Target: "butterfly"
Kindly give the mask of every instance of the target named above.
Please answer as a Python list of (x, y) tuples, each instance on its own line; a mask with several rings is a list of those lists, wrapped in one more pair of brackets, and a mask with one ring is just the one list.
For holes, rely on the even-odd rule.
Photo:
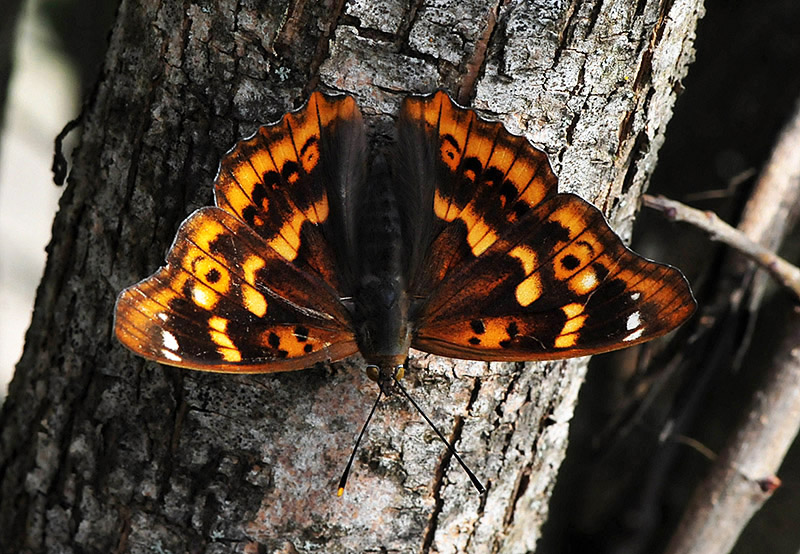
[(305, 105), (239, 143), (223, 157), (214, 184), (215, 206), (198, 209), (181, 224), (162, 269), (120, 293), (116, 304), (115, 331), (120, 342), (138, 355), (164, 364), (198, 370), (235, 373), (264, 373), (296, 370), (362, 353), (369, 375), (386, 391), (403, 375), (410, 347), (441, 356), (488, 361), (552, 360), (611, 351), (653, 339), (681, 325), (696, 309), (690, 288), (680, 270), (645, 259), (627, 248), (596, 208), (576, 195), (557, 192), (557, 179), (544, 152), (504, 128), (453, 102), (444, 91), (404, 99), (396, 124), (396, 141), (387, 147), (370, 144), (361, 112), (352, 96), (314, 92)]

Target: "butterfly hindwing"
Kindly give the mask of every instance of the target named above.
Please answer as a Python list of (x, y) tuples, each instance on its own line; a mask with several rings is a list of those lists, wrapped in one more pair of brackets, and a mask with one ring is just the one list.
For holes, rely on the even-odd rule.
[(549, 198), (523, 217), (520, 224), (445, 279), (423, 303), (416, 324), (414, 347), (440, 355), (480, 360), (533, 360), (562, 358), (597, 353), (625, 347), (660, 336), (682, 323), (694, 311), (694, 300), (683, 275), (674, 268), (647, 260), (629, 250), (614, 233), (598, 210), (578, 197), (570, 194), (560, 194)]
[(122, 292), (116, 306), (115, 328), (118, 339), (137, 354), (162, 363), (202, 370), (244, 373), (282, 371), (305, 368), (318, 361), (343, 358), (357, 351), (347, 313), (334, 290), (315, 274), (301, 270), (241, 221), (221, 209), (211, 207), (198, 210), (183, 223), (167, 256), (167, 265), (150, 277)]

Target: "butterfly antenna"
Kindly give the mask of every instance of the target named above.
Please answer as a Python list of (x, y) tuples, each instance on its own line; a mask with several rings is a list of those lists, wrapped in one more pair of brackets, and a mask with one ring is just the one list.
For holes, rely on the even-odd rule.
[(347, 479), (359, 445), (361, 440), (383, 394), (383, 390), (379, 388), (379, 393), (355, 443), (353, 450), (340, 480), (337, 492), (337, 496), (342, 496), (345, 488)]
[(447, 447), (449, 452), (453, 455), (469, 477), (478, 492), (482, 494), (486, 492), (485, 488), (475, 475), (461, 458), (452, 445), (448, 441), (425, 413), (409, 394), (395, 376), (394, 380), (400, 390), (422, 416), (425, 420)]

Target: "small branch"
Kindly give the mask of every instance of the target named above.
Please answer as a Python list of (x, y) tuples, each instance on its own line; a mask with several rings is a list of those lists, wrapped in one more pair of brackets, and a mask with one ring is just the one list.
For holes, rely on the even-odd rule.
[(740, 231), (724, 222), (714, 212), (697, 210), (679, 202), (660, 196), (643, 195), (643, 205), (664, 213), (667, 218), (673, 221), (679, 221), (688, 223), (708, 233), (712, 240), (723, 243), (737, 250), (764, 268), (780, 283), (792, 291), (796, 297), (800, 300), (800, 269), (777, 255), (767, 248), (751, 240)]
[(786, 328), (787, 332), (773, 359), (767, 383), (755, 393), (746, 419), (727, 447), (721, 454), (710, 475), (698, 488), (668, 549), (667, 554), (722, 554), (730, 551), (747, 522), (780, 485), (780, 479), (775, 475), (800, 428), (800, 348), (800, 309), (795, 309)]

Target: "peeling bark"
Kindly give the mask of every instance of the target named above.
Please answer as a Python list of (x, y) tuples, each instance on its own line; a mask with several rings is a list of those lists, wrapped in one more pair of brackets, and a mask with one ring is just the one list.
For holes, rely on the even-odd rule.
[(212, 202), (211, 184), (221, 155), (238, 139), (299, 104), (318, 86), (354, 93), (375, 132), (385, 134), (404, 94), (442, 87), (543, 147), (551, 156), (563, 190), (577, 192), (602, 208), (622, 236), (629, 236), (638, 199), (652, 171), (681, 78), (691, 60), (694, 28), (702, 9), (699, 0), (624, 2), (503, 2), (479, 0), (293, 1), (202, 4), (123, 0), (112, 36), (102, 80), (88, 109), (83, 137), (62, 203), (25, 350), (2, 414), (0, 533), (3, 551), (200, 552), (534, 552), (566, 445), (569, 422), (586, 367), (586, 359), (542, 364), (475, 363), (416, 354), (407, 375), (409, 391), (429, 412), (490, 490), (481, 498), (418, 415), (399, 397), (380, 405), (358, 457), (344, 498), (335, 497), (335, 485), (376, 390), (355, 359), (329, 367), (269, 376), (224, 376), (163, 367), (135, 358), (112, 339), (112, 307), (118, 291), (157, 269), (180, 221), (194, 209)]

